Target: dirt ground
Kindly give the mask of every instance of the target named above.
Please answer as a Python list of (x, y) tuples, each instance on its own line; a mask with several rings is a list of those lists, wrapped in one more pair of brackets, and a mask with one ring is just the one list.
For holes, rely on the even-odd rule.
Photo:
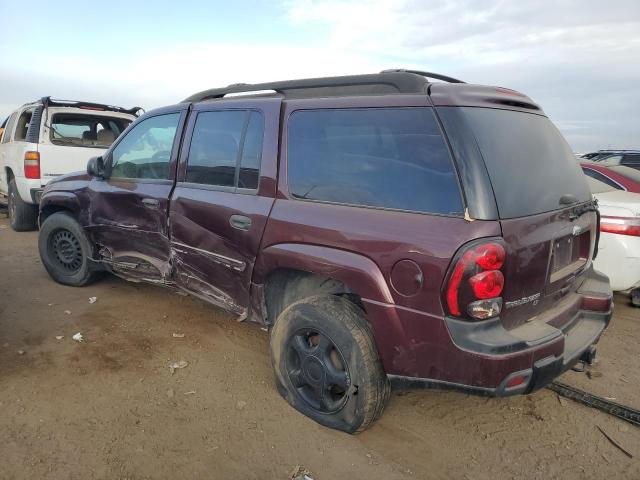
[[(82, 289), (61, 286), (51, 281), (38, 260), (36, 232), (16, 234), (9, 228), (3, 209), (0, 214), (0, 479), (287, 479), (297, 464), (311, 470), (314, 480), (357, 479), (597, 479), (640, 478), (640, 428), (568, 400), (560, 402), (556, 394), (546, 389), (527, 397), (491, 399), (449, 392), (420, 391), (393, 395), (381, 420), (366, 432), (353, 436), (323, 428), (290, 408), (279, 396), (273, 386), (266, 333), (258, 327), (234, 321), (229, 315), (200, 301), (158, 287), (128, 283), (112, 277)], [(640, 408), (640, 310), (629, 307), (625, 298), (617, 297), (615, 320), (600, 343), (599, 360), (590, 375), (569, 372), (561, 380)], [(634, 456), (630, 459), (608, 441), (596, 427), (600, 427)], [(189, 364), (171, 375), (168, 365), (179, 359)], [(70, 337), (80, 331), (86, 341), (78, 344)]]

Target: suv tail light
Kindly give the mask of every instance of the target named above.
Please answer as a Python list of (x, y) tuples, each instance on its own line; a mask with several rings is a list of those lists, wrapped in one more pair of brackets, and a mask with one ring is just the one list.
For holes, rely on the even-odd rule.
[(40, 168), (40, 157), (39, 152), (33, 151), (26, 151), (24, 157), (24, 174), (26, 178), (31, 179), (40, 179), (41, 175)]
[(600, 225), (600, 231), (603, 232), (640, 237), (640, 217), (625, 217), (605, 216), (601, 216)]
[(457, 255), (453, 268), (445, 283), (444, 294), (446, 304), (449, 315), (474, 320), (490, 318), (500, 314), (502, 307), (502, 300), (501, 296), (504, 286), (504, 276), (501, 270), (504, 264), (506, 253), (505, 248), (499, 240), (490, 240), (479, 243), (475, 242), (462, 248), (461, 252)]

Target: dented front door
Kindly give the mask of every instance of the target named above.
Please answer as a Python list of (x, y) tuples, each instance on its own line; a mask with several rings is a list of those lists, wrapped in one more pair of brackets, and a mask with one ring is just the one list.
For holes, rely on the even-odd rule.
[(244, 318), (249, 312), (251, 275), (264, 230), (275, 196), (275, 182), (280, 104), (280, 98), (263, 98), (250, 100), (237, 99), (203, 103), (194, 107), (187, 126), (180, 161), (178, 179), (170, 204), (170, 233), (175, 282), (183, 288)]
[(156, 111), (153, 115), (142, 118), (123, 135), (106, 155), (107, 174), (105, 179), (93, 178), (89, 188), (91, 197), (89, 227), (93, 241), (97, 244), (100, 258), (117, 273), (128, 278), (164, 283), (170, 279), (170, 252), (167, 221), (170, 195), (174, 185), (180, 134), (186, 113), (186, 109)]

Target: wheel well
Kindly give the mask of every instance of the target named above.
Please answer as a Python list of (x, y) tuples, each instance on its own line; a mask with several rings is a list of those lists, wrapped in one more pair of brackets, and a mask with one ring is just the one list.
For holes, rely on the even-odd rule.
[(264, 297), (267, 315), (266, 323), (272, 325), (280, 313), (290, 305), (295, 302), (311, 296), (322, 294), (343, 296), (364, 311), (360, 296), (351, 291), (344, 283), (333, 278), (301, 270), (280, 268), (270, 273), (265, 282)]
[(69, 209), (63, 206), (57, 205), (47, 205), (41, 208), (40, 212), (39, 221), (40, 225), (42, 225), (46, 219), (50, 216), (55, 213), (62, 212), (68, 212), (71, 216), (75, 217), (74, 213)]
[(5, 167), (6, 173), (7, 184), (14, 178), (14, 174), (11, 168), (7, 167)]

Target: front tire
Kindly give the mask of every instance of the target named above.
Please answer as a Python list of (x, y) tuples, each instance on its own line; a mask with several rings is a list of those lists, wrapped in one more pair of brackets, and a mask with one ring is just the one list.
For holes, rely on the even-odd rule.
[(318, 295), (301, 300), (286, 308), (278, 317), (271, 331), (270, 342), (272, 363), (275, 371), (278, 390), (291, 406), (322, 425), (354, 434), (364, 430), (380, 417), (389, 397), (389, 383), (378, 356), (372, 333), (361, 309), (346, 299), (331, 295)]
[(50, 276), (57, 282), (66, 285), (79, 287), (87, 285), (96, 279), (99, 273), (90, 261), (92, 248), (82, 228), (72, 216), (64, 212), (58, 212), (49, 216), (41, 226), (38, 243), (39, 251), (42, 262)]
[(35, 230), (37, 227), (37, 221), (38, 209), (37, 205), (30, 204), (22, 200), (19, 193), (14, 179), (11, 179), (8, 185), (8, 209), (10, 224), (13, 230), (18, 232)]

